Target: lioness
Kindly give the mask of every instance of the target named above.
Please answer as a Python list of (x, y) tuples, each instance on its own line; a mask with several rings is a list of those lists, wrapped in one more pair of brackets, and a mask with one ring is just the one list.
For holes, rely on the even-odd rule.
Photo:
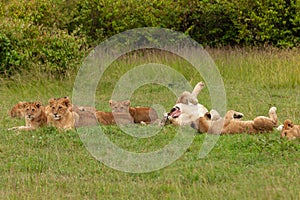
[(116, 101), (110, 100), (109, 102), (112, 112), (110, 112), (96, 111), (96, 116), (98, 120), (98, 121), (101, 125), (105, 125), (124, 124), (131, 124), (135, 122), (129, 112), (129, 105), (131, 104), (126, 101)]
[(220, 117), (217, 111), (213, 110), (210, 112), (211, 118), (207, 113), (204, 117), (200, 117), (197, 121), (197, 128), (200, 132), (219, 133), (223, 134), (246, 133), (252, 133), (269, 132), (273, 130), (273, 128), (277, 126), (278, 121), (276, 111), (276, 107), (272, 107), (269, 111), (269, 117), (261, 116), (257, 117), (253, 119), (255, 120), (243, 121), (239, 119), (243, 117), (243, 114), (235, 111), (231, 110), (227, 112), (224, 118)]
[(34, 130), (39, 127), (46, 125), (47, 121), (47, 118), (45, 113), (45, 109), (40, 102), (26, 102), (22, 105), (24, 106), (23, 111), (24, 111), (25, 121), (26, 125), (24, 126), (15, 127), (8, 129), (11, 130)]
[(49, 124), (50, 124), (56, 127), (61, 130), (67, 130), (75, 128), (75, 121), (79, 119), (79, 115), (76, 113), (72, 111), (72, 104), (69, 98), (68, 97), (65, 97), (61, 98), (53, 98), (49, 100), (48, 115), (50, 116), (49, 120)]
[(125, 123), (134, 123), (149, 124), (154, 122), (159, 119), (157, 113), (153, 108), (149, 107), (140, 107), (142, 106), (132, 107), (130, 105), (130, 100), (120, 101), (115, 101), (111, 100), (109, 101), (112, 111), (112, 112), (116, 121), (118, 120), (124, 124)]
[(24, 118), (25, 115), (24, 108), (26, 102), (18, 102), (17, 104), (13, 106), (9, 113), (12, 118), (17, 118), (21, 119)]
[(292, 121), (288, 119), (284, 121), (284, 125), (282, 130), (281, 133), (281, 137), (287, 137), (289, 139), (293, 139), (300, 138), (300, 125), (294, 125)]
[(130, 102), (129, 100), (121, 101), (116, 101), (110, 100), (109, 103), (112, 111), (113, 117), (116, 123), (119, 124), (132, 124), (134, 123), (134, 119), (130, 112)]

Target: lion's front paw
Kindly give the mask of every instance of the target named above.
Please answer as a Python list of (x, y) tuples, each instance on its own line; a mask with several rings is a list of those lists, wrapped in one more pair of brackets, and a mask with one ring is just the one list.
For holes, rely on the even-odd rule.
[(18, 130), (20, 128), (16, 127), (14, 127), (6, 129), (9, 131)]

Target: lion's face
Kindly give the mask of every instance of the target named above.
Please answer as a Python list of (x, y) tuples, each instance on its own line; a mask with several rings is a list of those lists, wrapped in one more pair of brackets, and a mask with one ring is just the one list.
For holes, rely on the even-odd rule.
[(27, 102), (25, 103), (24, 104), (24, 108), (25, 118), (31, 120), (32, 120), (39, 117), (40, 116), (42, 111), (42, 107), (40, 106), (42, 106), (40, 102)]
[(284, 130), (288, 130), (292, 128), (294, 127), (292, 126), (294, 126), (292, 121), (288, 119), (284, 121)]
[(130, 102), (129, 100), (121, 101), (116, 101), (110, 100), (109, 103), (113, 113), (127, 113), (129, 112)]
[(49, 100), (50, 108), (50, 113), (52, 116), (54, 120), (61, 120), (66, 115), (70, 112), (71, 112), (72, 106), (72, 105), (68, 97), (63, 97), (65, 98), (57, 98), (59, 99), (54, 98)]
[(25, 115), (24, 111), (24, 107), (26, 102), (18, 102), (10, 111), (10, 116), (13, 118), (23, 118)]

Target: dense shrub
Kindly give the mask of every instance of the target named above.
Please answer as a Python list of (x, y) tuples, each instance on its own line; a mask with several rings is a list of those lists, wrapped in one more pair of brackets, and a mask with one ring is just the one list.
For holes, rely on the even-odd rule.
[(38, 66), (42, 71), (63, 73), (76, 67), (88, 48), (93, 47), (111, 36), (129, 29), (143, 27), (159, 27), (171, 29), (185, 33), (203, 45), (216, 46), (235, 45), (258, 46), (270, 45), (278, 47), (292, 47), (299, 46), (300, 40), (300, 5), (298, 0), (281, 0), (277, 1), (269, 0), (262, 1), (236, 0), (179, 0), (175, 1), (170, 0), (62, 0), (13, 0), (0, 2), (0, 74), (12, 74), (15, 70), (28, 69), (33, 66)]
[(19, 68), (21, 65), (23, 58), (15, 49), (7, 35), (1, 32), (0, 33), (0, 62), (1, 60), (0, 67), (0, 72), (5, 74), (10, 75), (11, 73), (14, 69), (12, 68)]
[(34, 68), (49, 75), (57, 74), (61, 75), (72, 69), (77, 68), (78, 65), (83, 58), (84, 52), (85, 39), (68, 33), (68, 32), (59, 29), (33, 25), (23, 20), (3, 20), (0, 24), (0, 47), (1, 51), (0, 56), (0, 73), (3, 74), (10, 75), (17, 71), (27, 70), (31, 70)]
[(251, 45), (265, 45), (265, 44), (282, 47), (292, 47), (300, 44), (300, 6), (299, 1), (295, 0), (283, 0), (275, 1), (271, 0), (261, 1), (248, 1), (242, 0), (243, 6), (239, 6), (238, 9), (239, 11), (238, 16), (235, 20), (236, 27), (238, 27), (239, 33), (237, 37), (238, 42), (242, 44)]
[(95, 41), (100, 42), (105, 38), (126, 30), (139, 27), (163, 27), (183, 32), (189, 35), (201, 44), (213, 46), (220, 45), (253, 45), (258, 46), (268, 44), (268, 45), (290, 47), (295, 46), (299, 44), (300, 10), (299, 3), (295, 0), (286, 1), (284, 0), (276, 1), (268, 0), (263, 2), (259, 1), (237, 0), (233, 1), (227, 0), (222, 1), (214, 0), (179, 0), (175, 2), (170, 0), (164, 1), (153, 0), (135, 1), (111, 0), (97, 1), (99, 0), (82, 0), (81, 6), (77, 8), (80, 15), (76, 19), (77, 25), (82, 25), (84, 31), (90, 38), (90, 42)]

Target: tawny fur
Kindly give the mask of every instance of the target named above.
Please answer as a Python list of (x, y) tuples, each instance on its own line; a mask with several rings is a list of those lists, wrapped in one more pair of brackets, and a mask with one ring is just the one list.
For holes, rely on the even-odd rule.
[(75, 128), (75, 121), (79, 119), (79, 115), (76, 113), (72, 111), (72, 104), (69, 98), (67, 97), (63, 97), (65, 98), (57, 98), (59, 99), (54, 98), (50, 99), (49, 102), (50, 111), (49, 115), (51, 116), (49, 123), (50, 124), (54, 126), (60, 130), (67, 130)]
[[(215, 134), (221, 133), (222, 134), (246, 133), (258, 133), (271, 132), (277, 125), (278, 121), (275, 107), (272, 107), (269, 111), (269, 117), (259, 116), (253, 119), (254, 120), (244, 121), (238, 119), (234, 116), (243, 116), (243, 114), (235, 111), (231, 110), (227, 112), (224, 118), (219, 117), (219, 115), (215, 110), (211, 115), (211, 119), (207, 119), (206, 117), (201, 117), (197, 120), (198, 130), (201, 132), (207, 132)], [(214, 115), (218, 116), (214, 119)]]
[(134, 122), (134, 120), (129, 111), (130, 109), (130, 101), (128, 100), (122, 101), (118, 101), (110, 100), (109, 103), (110, 106), (112, 111), (113, 117), (116, 123), (119, 124), (133, 124)]
[(129, 124), (136, 123), (149, 124), (157, 121), (158, 120), (158, 116), (156, 112), (153, 108), (147, 107), (132, 107), (130, 106), (130, 102), (129, 100), (121, 101), (116, 101), (110, 100), (109, 103), (112, 110), (113, 116), (117, 124)]
[[(211, 134), (221, 133), (221, 131), (223, 127), (224, 122), (224, 118), (221, 117), (217, 111), (213, 110), (210, 110), (212, 111), (206, 113), (204, 116), (197, 119), (195, 123), (192, 124), (192, 127), (197, 129), (200, 133), (213, 133)], [(235, 115), (239, 116), (243, 116), (243, 114), (238, 112), (235, 112)], [(237, 120), (236, 118), (233, 119)]]
[(156, 122), (158, 120), (158, 116), (156, 111), (152, 108), (148, 107), (130, 107), (129, 110), (130, 114), (133, 118), (134, 119), (134, 123), (144, 123), (148, 124)]
[(284, 121), (284, 126), (281, 132), (281, 137), (285, 137), (289, 139), (290, 140), (298, 138), (300, 138), (300, 125), (294, 125), (292, 121), (288, 119)]
[(116, 101), (110, 100), (109, 102), (112, 112), (110, 112), (96, 111), (96, 116), (98, 120), (101, 125), (105, 125), (124, 124), (133, 124), (134, 122), (133, 117), (131, 116), (129, 112), (129, 108), (130, 102), (128, 101)]
[(47, 123), (47, 118), (45, 113), (45, 109), (40, 102), (27, 102), (23, 103), (24, 108), (23, 108), (25, 120), (26, 125), (24, 126), (15, 127), (8, 129), (11, 130), (26, 130), (26, 131), (30, 130), (34, 130), (38, 128), (39, 127), (45, 126)]
[(17, 104), (13, 106), (9, 113), (10, 115), (10, 117), (14, 118), (23, 119), (25, 115), (24, 108), (24, 104), (27, 102), (18, 102)]
[(96, 110), (94, 107), (80, 106), (72, 105), (72, 111), (74, 112), (79, 116), (75, 118), (75, 126), (76, 128), (80, 127), (89, 126), (96, 126), (99, 124), (96, 115)]
[(115, 119), (114, 121), (113, 113), (111, 112), (96, 111), (96, 117), (98, 121), (101, 125), (112, 125), (116, 124)]

